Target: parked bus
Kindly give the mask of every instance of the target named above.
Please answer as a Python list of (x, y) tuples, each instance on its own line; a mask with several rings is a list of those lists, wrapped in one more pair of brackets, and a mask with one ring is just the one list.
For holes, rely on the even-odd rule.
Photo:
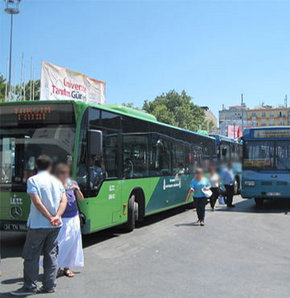
[(206, 168), (209, 162), (216, 158), (215, 139), (158, 122), (155, 117), (146, 113), (121, 106), (96, 105), (74, 101), (40, 101), (36, 102), (26, 102), (2, 103), (0, 107), (1, 129), (1, 150), (0, 154), (1, 178), (1, 199), (0, 222), (1, 230), (25, 230), (29, 212), (30, 200), (26, 193), (26, 180), (36, 173), (35, 168), (36, 158), (41, 154), (49, 155), (55, 163), (62, 162), (72, 164), (72, 176), (79, 184), (86, 200), (79, 203), (83, 234), (87, 234), (114, 226), (124, 224), (128, 230), (134, 229), (136, 221), (140, 221), (147, 215), (185, 204), (185, 199), (195, 168), (199, 166)]
[(235, 176), (234, 189), (235, 194), (237, 194), (241, 191), (242, 163), (242, 142), (225, 136), (214, 134), (209, 134), (216, 139), (217, 153), (217, 157), (218, 163), (220, 168), (226, 167), (229, 162), (233, 162), (233, 171)]
[(257, 206), (262, 207), (264, 199), (286, 198), (290, 198), (290, 126), (285, 127), (263, 127), (246, 129), (243, 136), (244, 142), (243, 167), (242, 178), (243, 183), (242, 192), (242, 198), (254, 198)]

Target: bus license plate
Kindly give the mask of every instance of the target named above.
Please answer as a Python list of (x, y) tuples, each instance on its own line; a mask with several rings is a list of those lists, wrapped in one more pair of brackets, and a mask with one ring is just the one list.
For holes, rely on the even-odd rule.
[(266, 195), (269, 196), (281, 196), (281, 193), (279, 192), (267, 192)]
[(8, 231), (27, 231), (27, 227), (25, 223), (23, 224), (6, 223), (4, 224), (3, 225), (3, 230)]

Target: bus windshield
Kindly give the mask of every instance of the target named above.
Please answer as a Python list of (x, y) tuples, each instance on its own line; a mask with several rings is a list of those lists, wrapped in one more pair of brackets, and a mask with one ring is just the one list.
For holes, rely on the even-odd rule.
[(280, 142), (276, 142), (276, 151), (277, 155), (276, 164), (277, 169), (282, 170), (290, 170), (290, 141), (278, 141)]
[(27, 179), (31, 176), (35, 174), (35, 165), (36, 159), (40, 154), (45, 154), (51, 157), (54, 162), (67, 162), (71, 160), (73, 153), (75, 129), (73, 125), (45, 125), (35, 128), (29, 128), (25, 127), (21, 128), (15, 128), (11, 127), (2, 129), (0, 131), (0, 168), (1, 188), (13, 190), (24, 190)]
[(244, 150), (243, 165), (244, 169), (267, 170), (290, 170), (290, 141), (267, 141), (249, 141), (244, 143)]

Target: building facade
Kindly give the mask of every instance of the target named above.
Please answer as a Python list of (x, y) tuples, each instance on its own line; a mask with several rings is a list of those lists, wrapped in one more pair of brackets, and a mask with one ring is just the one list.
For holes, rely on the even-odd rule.
[(247, 115), (248, 121), (252, 121), (253, 125), (258, 127), (263, 126), (284, 126), (289, 124), (289, 109), (285, 107), (284, 107), (283, 107), (261, 106), (254, 109), (251, 109), (247, 110)]
[(223, 106), (222, 110), (219, 111), (219, 124), (220, 134), (223, 135), (228, 136), (229, 126), (230, 128), (235, 127), (235, 130), (236, 129), (249, 126), (252, 124), (248, 122), (247, 115), (247, 111), (248, 109), (244, 103), (240, 105), (231, 106), (227, 109)]

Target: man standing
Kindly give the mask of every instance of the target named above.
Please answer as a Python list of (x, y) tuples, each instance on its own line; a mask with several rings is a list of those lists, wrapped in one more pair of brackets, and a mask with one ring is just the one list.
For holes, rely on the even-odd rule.
[[(22, 256), (24, 260), (24, 286), (16, 291), (10, 293), (15, 296), (23, 296), (35, 294), (38, 292), (45, 293), (52, 293), (55, 291), (57, 270), (57, 237), (62, 224), (61, 217), (66, 208), (67, 200), (63, 186), (60, 181), (50, 174), (52, 166), (52, 159), (46, 155), (42, 155), (37, 158), (36, 165), (38, 173), (27, 180), (27, 192), (31, 199), (31, 206), (28, 221), (28, 230)], [(44, 271), (43, 286), (39, 291), (37, 288), (37, 282), (39, 271), (39, 259), (42, 252), (44, 256), (43, 263)]]
[(226, 191), (226, 202), (228, 207), (235, 207), (235, 205), (233, 205), (234, 187), (235, 178), (234, 177), (233, 168), (233, 164), (231, 161), (228, 165), (228, 166), (227, 170), (226, 168), (223, 174), (223, 180)]

